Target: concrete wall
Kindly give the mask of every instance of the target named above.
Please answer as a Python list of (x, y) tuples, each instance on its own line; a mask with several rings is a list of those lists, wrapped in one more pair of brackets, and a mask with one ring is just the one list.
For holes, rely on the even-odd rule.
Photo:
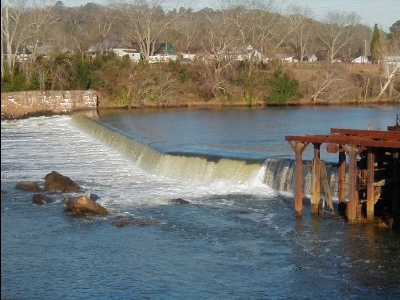
[(77, 90), (75, 91), (33, 91), (21, 92), (1, 93), (1, 119), (10, 119), (21, 118), (38, 115), (67, 114), (78, 110), (97, 109), (98, 97), (95, 90)]

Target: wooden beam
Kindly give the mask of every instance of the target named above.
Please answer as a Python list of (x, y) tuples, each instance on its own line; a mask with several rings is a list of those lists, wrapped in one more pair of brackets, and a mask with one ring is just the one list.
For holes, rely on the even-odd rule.
[(400, 155), (399, 151), (400, 149), (395, 149), (395, 150), (392, 155), (393, 158), (392, 169), (393, 167), (392, 180), (394, 183), (392, 186), (392, 210), (397, 213), (400, 209), (400, 189), (399, 178), (400, 174), (398, 173), (399, 165), (399, 155)]
[(381, 139), (385, 139), (389, 138), (398, 139), (400, 136), (400, 132), (392, 131), (372, 130), (365, 130), (351, 129), (331, 128), (330, 133), (337, 134), (351, 135), (364, 136), (372, 137)]
[(368, 148), (367, 151), (367, 205), (366, 209), (367, 219), (369, 221), (373, 221), (374, 219), (374, 211), (375, 197), (374, 176), (375, 171), (374, 173), (375, 154), (372, 148)]
[(289, 143), (294, 151), (295, 151), (295, 168), (294, 181), (295, 179), (294, 192), (295, 212), (296, 216), (302, 216), (302, 211), (303, 189), (303, 163), (302, 154), (306, 147), (307, 147), (308, 143), (306, 143), (290, 141)]
[(285, 141), (293, 141), (313, 143), (333, 143), (347, 145), (352, 145), (370, 147), (393, 148), (400, 148), (400, 134), (395, 135), (395, 138), (376, 138), (363, 135), (355, 135), (333, 134), (328, 135), (314, 135), (292, 136), (285, 136)]
[(314, 144), (314, 156), (312, 166), (312, 172), (311, 193), (311, 206), (310, 208), (311, 214), (318, 214), (319, 212), (319, 203), (321, 199), (321, 180), (320, 159), (320, 148), (321, 144), (317, 143)]
[(340, 145), (340, 149), (343, 151), (339, 151), (338, 172), (338, 197), (339, 203), (345, 201), (346, 191), (346, 154), (344, 150), (342, 145)]
[(354, 224), (356, 221), (357, 215), (356, 213), (358, 201), (357, 192), (357, 168), (356, 164), (357, 160), (356, 159), (358, 154), (358, 150), (355, 146), (351, 146), (349, 150), (349, 182), (348, 197), (349, 199), (347, 211), (347, 216), (349, 224)]

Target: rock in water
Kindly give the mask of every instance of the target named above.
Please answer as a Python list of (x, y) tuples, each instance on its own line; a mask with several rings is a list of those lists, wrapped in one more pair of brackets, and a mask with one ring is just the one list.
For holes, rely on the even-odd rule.
[(85, 196), (80, 196), (82, 197), (74, 198), (64, 198), (64, 200), (63, 201), (67, 208), (77, 215), (91, 214), (102, 215), (106, 215), (108, 214), (108, 210), (99, 204), (95, 202), (89, 198)]

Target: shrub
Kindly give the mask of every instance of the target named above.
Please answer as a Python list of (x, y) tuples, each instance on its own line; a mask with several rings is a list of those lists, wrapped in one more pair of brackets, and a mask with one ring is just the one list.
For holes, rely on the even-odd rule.
[(269, 78), (267, 82), (270, 90), (270, 95), (267, 100), (268, 104), (284, 104), (296, 95), (299, 84), (297, 80), (291, 77), (287, 74), (283, 74), (281, 67), (278, 67), (272, 74)]

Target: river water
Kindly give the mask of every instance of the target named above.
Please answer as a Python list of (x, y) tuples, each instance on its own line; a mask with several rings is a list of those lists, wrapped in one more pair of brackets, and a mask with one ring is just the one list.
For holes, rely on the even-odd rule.
[[(309, 203), (305, 200), (303, 218), (295, 218), (291, 189), (275, 189), (264, 180), (268, 169), (265, 162), (274, 159), (291, 160), (294, 156), (289, 145), (284, 139), (284, 135), (329, 133), (330, 128), (383, 129), (395, 123), (400, 106), (379, 108), (296, 108), (207, 110), (203, 109), (156, 110), (112, 113), (101, 113), (90, 120), (77, 116), (41, 117), (1, 122), (1, 299), (327, 299), (392, 299), (400, 297), (400, 236), (390, 230), (367, 225), (353, 226), (334, 216), (310, 216)], [(44, 176), (52, 171), (57, 171), (78, 183), (86, 194), (94, 193), (100, 196), (98, 202), (110, 211), (106, 217), (75, 217), (65, 211), (62, 200), (65, 195), (50, 194), (54, 202), (46, 205), (32, 205), (32, 193), (15, 190), (16, 183), (24, 180), (44, 182)], [(123, 216), (147, 226), (130, 225), (118, 227), (113, 223)], [(188, 206), (174, 203), (178, 197), (189, 201)], [(273, 175), (278, 180), (283, 169)]]

